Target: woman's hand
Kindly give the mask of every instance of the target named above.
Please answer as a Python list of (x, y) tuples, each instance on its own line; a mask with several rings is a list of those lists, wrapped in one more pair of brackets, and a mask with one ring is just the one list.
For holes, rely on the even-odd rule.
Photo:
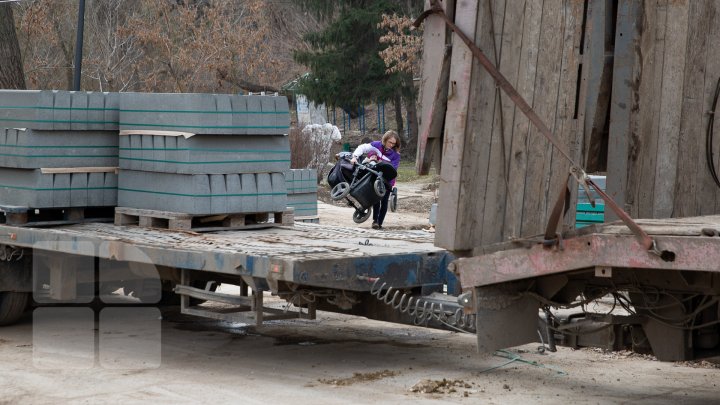
[(352, 164), (356, 164), (357, 162), (357, 157), (353, 156), (351, 160), (350, 160)]

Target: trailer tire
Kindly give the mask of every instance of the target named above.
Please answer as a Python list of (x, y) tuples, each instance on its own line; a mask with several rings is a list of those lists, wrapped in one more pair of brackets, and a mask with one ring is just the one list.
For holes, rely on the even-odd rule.
[(23, 292), (0, 292), (0, 326), (10, 325), (16, 322), (24, 313), (27, 308), (28, 303), (29, 293)]

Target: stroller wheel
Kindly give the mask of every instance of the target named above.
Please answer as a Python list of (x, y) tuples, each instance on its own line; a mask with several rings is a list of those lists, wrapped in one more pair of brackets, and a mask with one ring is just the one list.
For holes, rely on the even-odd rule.
[(374, 183), (374, 190), (376, 194), (380, 197), (383, 197), (387, 191), (386, 188), (384, 181), (380, 179), (376, 179)]
[(353, 214), (353, 220), (354, 222), (359, 224), (365, 222), (370, 216), (372, 212), (370, 208), (363, 210), (357, 210), (357, 208)]
[(389, 201), (389, 205), (391, 210), (391, 212), (396, 212), (397, 208), (397, 188), (393, 187)]
[(350, 191), (350, 187), (349, 183), (345, 182), (341, 182), (334, 186), (331, 191), (331, 198), (334, 200), (339, 200), (346, 197), (349, 193)]

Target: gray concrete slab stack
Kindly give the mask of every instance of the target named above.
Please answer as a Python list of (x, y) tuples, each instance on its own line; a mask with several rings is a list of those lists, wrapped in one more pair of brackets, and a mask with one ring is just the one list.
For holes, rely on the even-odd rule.
[(113, 172), (47, 173), (40, 169), (30, 170), (31, 169), (0, 168), (0, 205), (34, 208), (100, 207), (105, 206), (115, 206), (117, 202), (117, 175)]
[(289, 129), (289, 112), (287, 98), (280, 96), (241, 96), (233, 95), (121, 93), (119, 115), (120, 140), (119, 149), (120, 156), (119, 205), (123, 207), (203, 215), (234, 213), (280, 212), (286, 210), (287, 192), (283, 174), (290, 166), (289, 142), (287, 136)]
[(296, 220), (311, 222), (319, 222), (313, 220), (317, 218), (318, 213), (317, 202), (317, 169), (291, 169), (285, 172), (285, 178), (288, 195), (288, 199), (287, 206), (294, 209)]
[[(85, 92), (0, 90), (0, 205), (33, 208), (53, 208), (115, 206), (117, 198), (118, 137), (117, 139), (119, 106), (117, 94)], [(86, 169), (100, 167), (105, 169)], [(60, 169), (47, 171), (42, 169)]]

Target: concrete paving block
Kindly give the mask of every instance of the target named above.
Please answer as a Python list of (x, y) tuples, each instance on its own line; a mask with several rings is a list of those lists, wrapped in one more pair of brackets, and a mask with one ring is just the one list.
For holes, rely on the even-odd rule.
[(104, 173), (88, 173), (87, 188), (88, 186), (87, 203), (88, 206), (103, 206), (107, 205), (105, 202), (105, 189), (104, 191), (105, 184)]
[(233, 107), (231, 97), (234, 97), (231, 95), (216, 95), (215, 98), (216, 105), (216, 109), (218, 113), (217, 118), (217, 123), (219, 127), (227, 128), (231, 128), (233, 125)]
[(68, 207), (72, 206), (70, 197), (71, 179), (71, 173), (60, 173), (58, 174), (52, 174), (52, 183), (53, 191), (52, 195), (53, 201), (53, 206), (58, 207)]
[(242, 189), (241, 174), (225, 174), (226, 189), (228, 194), (232, 196), (232, 197), (227, 198), (227, 212), (238, 212), (242, 211), (243, 207), (246, 207), (250, 205), (245, 201), (245, 197), (242, 196)]
[(271, 134), (278, 130), (277, 126), (276, 101), (276, 97), (261, 96), (260, 99), (262, 115), (261, 116), (261, 123), (260, 125), (264, 127), (259, 130), (258, 134)]
[(34, 105), (38, 105), (38, 109), (34, 110), (35, 112), (34, 116), (28, 124), (23, 126), (27, 128), (45, 130), (51, 130), (55, 129), (54, 123), (55, 99), (56, 91), (41, 91), (38, 95), (37, 100)]
[(263, 207), (267, 207), (272, 206), (273, 202), (272, 193), (272, 181), (270, 173), (256, 173), (258, 196), (258, 208), (263, 209)]
[[(211, 203), (213, 195), (212, 196), (210, 185), (210, 175), (191, 175), (190, 179), (193, 185), (191, 191), (192, 197), (183, 199), (188, 205), (192, 207), (180, 212), (214, 214)], [(175, 183), (182, 183), (182, 177), (176, 176), (171, 177)]]
[(68, 130), (72, 129), (71, 124), (71, 118), (72, 96), (70, 92), (59, 91), (54, 93), (53, 118), (53, 130)]
[[(131, 162), (132, 164), (130, 169), (135, 170), (140, 170), (142, 167), (142, 135), (129, 135), (130, 141), (130, 147), (133, 153)], [(122, 154), (122, 150), (118, 153)]]
[(317, 195), (315, 194), (305, 193), (307, 194), (294, 194), (288, 195), (287, 206), (289, 208), (293, 208), (296, 216), (310, 216), (317, 215), (318, 212), (317, 207)]
[(83, 131), (88, 130), (89, 119), (88, 114), (89, 103), (88, 94), (84, 92), (70, 92), (71, 99), (70, 122), (70, 129), (77, 131)]
[(88, 173), (76, 173), (70, 176), (70, 206), (82, 206), (88, 203)]
[(114, 173), (100, 173), (103, 177), (104, 186), (102, 196), (103, 194), (103, 206), (117, 206), (118, 184), (118, 175)]
[(317, 173), (316, 169), (292, 169), (286, 172), (285, 171), (287, 192), (289, 195), (294, 194), (310, 193), (317, 193)]
[(282, 173), (271, 173), (272, 191), (272, 203), (273, 207), (283, 206), (287, 200), (287, 190), (286, 186), (285, 179)]
[[(88, 100), (87, 105), (88, 109), (87, 114), (87, 119), (86, 130), (102, 130), (106, 129), (105, 108), (105, 98), (109, 96), (105, 93), (94, 92), (87, 93)], [(111, 126), (113, 125), (109, 124), (107, 125)], [(116, 124), (114, 129), (116, 130)]]
[(153, 162), (153, 136), (146, 136), (142, 135), (141, 138), (141, 163), (140, 170), (145, 171), (156, 171), (156, 167), (155, 162)]
[(228, 208), (228, 193), (225, 175), (219, 174), (209, 175), (210, 181), (210, 194), (212, 194), (211, 201), (211, 208), (212, 212), (229, 212)]
[(250, 116), (247, 112), (249, 108), (248, 104), (249, 98), (246, 96), (235, 95), (230, 98), (233, 111), (232, 118), (232, 125), (236, 130), (236, 134), (245, 134), (252, 133), (247, 127), (249, 122)]
[(117, 133), (110, 131), (52, 131), (27, 129), (3, 128), (0, 132), (0, 167), (30, 168), (83, 167), (102, 167), (117, 166), (118, 162)]
[(255, 174), (241, 174), (240, 178), (242, 187), (241, 192), (240, 203), (248, 208), (246, 212), (257, 212), (262, 209), (258, 204), (257, 192), (258, 194), (257, 178)]
[(152, 159), (155, 160), (153, 167), (153, 171), (162, 171), (168, 160), (167, 157), (167, 150), (166, 139), (175, 137), (161, 136), (156, 135), (152, 137), (152, 142), (153, 148)]
[(276, 96), (278, 97), (273, 97), (275, 101), (275, 126), (280, 127), (285, 127), (284, 133), (289, 133), (290, 120), (289, 105), (287, 97), (283, 96)]
[(119, 123), (120, 97), (120, 93), (102, 93), (104, 96), (105, 104), (104, 117), (105, 115), (104, 124), (104, 128), (107, 130), (119, 130)]

